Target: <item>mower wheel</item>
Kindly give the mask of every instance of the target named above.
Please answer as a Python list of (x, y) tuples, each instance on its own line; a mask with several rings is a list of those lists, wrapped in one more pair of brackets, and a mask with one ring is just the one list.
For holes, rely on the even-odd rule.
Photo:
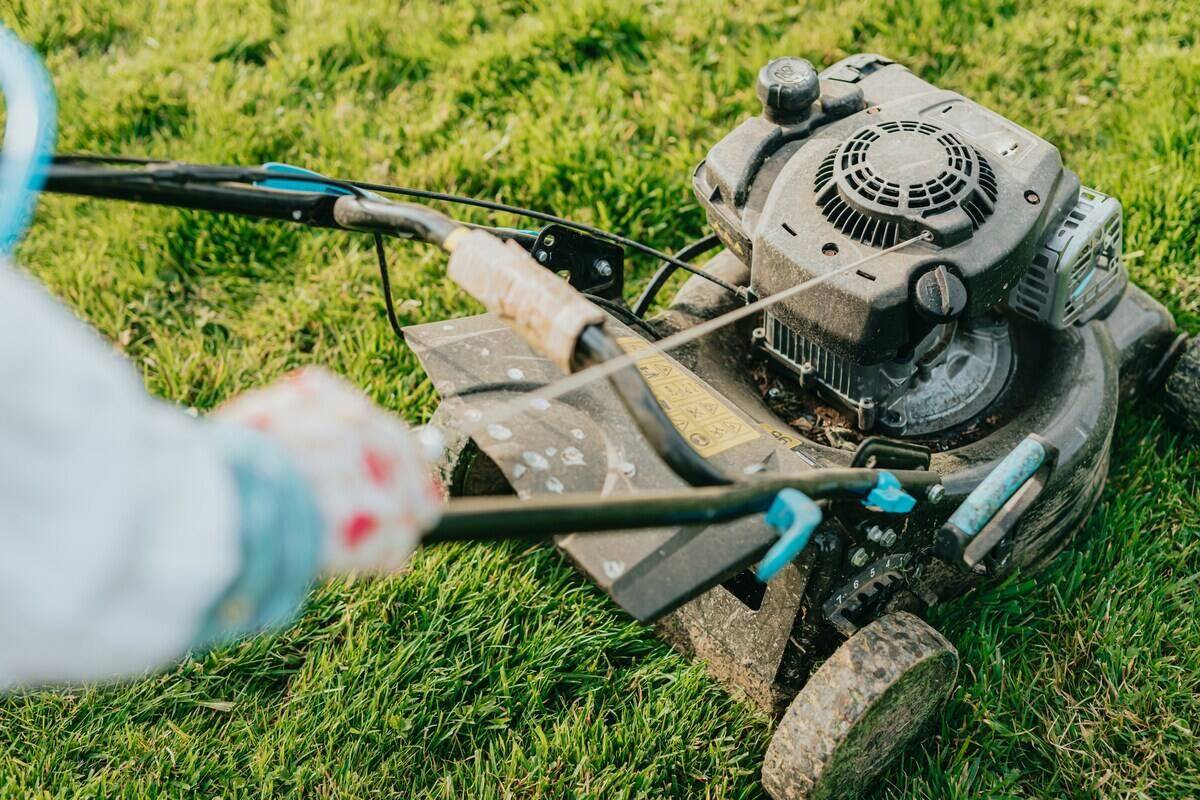
[(953, 646), (926, 622), (911, 614), (903, 612), (886, 615), (855, 633), (813, 674), (786, 711), (770, 743), (763, 766), (763, 785), (776, 800), (808, 800), (858, 797), (892, 761), (927, 730), (944, 705), (957, 677), (958, 655)]
[(1183, 347), (1171, 372), (1166, 381), (1164, 389), (1168, 417), (1178, 428), (1195, 433), (1200, 433), (1200, 336), (1193, 336)]

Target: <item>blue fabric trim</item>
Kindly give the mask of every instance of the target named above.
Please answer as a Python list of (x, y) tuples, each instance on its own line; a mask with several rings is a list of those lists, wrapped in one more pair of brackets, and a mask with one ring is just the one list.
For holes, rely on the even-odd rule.
[(34, 50), (20, 41), (12, 31), (0, 23), (0, 89), (3, 93), (7, 114), (5, 128), (0, 143), (0, 254), (9, 253), (20, 239), (32, 215), (37, 194), (44, 183), (46, 170), (54, 149), (57, 113), (54, 87), (40, 58)]
[(265, 435), (246, 427), (210, 422), (210, 431), (218, 443), (233, 476), (238, 495), (243, 562), (241, 572), (203, 620), (196, 642), (201, 649), (261, 630), (283, 626), (294, 617), (318, 571), (324, 525), (310, 487), (285, 452)]

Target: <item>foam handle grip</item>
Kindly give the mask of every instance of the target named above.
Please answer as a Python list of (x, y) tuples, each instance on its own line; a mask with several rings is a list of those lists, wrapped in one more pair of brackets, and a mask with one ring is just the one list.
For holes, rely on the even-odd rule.
[(948, 523), (956, 527), (969, 537), (975, 536), (1018, 490), (1027, 481), (1036, 473), (1046, 459), (1046, 450), (1038, 440), (1030, 437), (1024, 440), (1008, 454), (968, 496), (949, 519)]
[(530, 347), (570, 374), (578, 339), (586, 327), (603, 323), (606, 315), (562, 278), (538, 264), (524, 249), (514, 242), (505, 242), (485, 231), (462, 229), (446, 240), (446, 247), (451, 250), (448, 273), (453, 280), (513, 328)]

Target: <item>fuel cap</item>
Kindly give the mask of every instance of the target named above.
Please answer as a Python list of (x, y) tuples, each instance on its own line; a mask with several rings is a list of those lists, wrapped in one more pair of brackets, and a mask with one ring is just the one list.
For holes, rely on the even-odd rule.
[(778, 124), (790, 124), (806, 117), (812, 105), (820, 96), (820, 86), (816, 70), (808, 60), (796, 57), (787, 56), (772, 60), (760, 70), (756, 83), (756, 93), (763, 105), (764, 116), (769, 120)]

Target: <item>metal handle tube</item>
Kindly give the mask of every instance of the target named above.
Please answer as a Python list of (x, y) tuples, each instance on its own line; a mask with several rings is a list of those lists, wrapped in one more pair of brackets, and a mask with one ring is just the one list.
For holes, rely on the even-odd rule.
[(409, 234), (421, 241), (445, 247), (446, 241), (454, 232), (463, 228), (462, 224), (439, 212), (421, 205), (391, 201), (378, 198), (344, 196), (338, 200), (334, 207), (334, 218), (340, 226), (347, 229), (392, 235), (399, 233)]
[(84, 166), (54, 165), (49, 168), (44, 187), (46, 191), (216, 212), (232, 213), (250, 217), (282, 220), (315, 227), (342, 228), (334, 219), (333, 210), (337, 196), (315, 193), (291, 192), (255, 188), (244, 184), (160, 180), (150, 175), (125, 174), (115, 175), (113, 170)]
[[(722, 522), (767, 511), (780, 491), (793, 488), (814, 499), (860, 500), (878, 483), (879, 471), (871, 469), (836, 469), (830, 468), (786, 477), (768, 478), (733, 485), (611, 496), (583, 493), (525, 500), (505, 496), (451, 499), (438, 525), (424, 537), (423, 544), (445, 541), (512, 539), (539, 539), (567, 533), (584, 533)], [(922, 496), (927, 488), (940, 482), (938, 474), (925, 471), (891, 471), (907, 491)]]

